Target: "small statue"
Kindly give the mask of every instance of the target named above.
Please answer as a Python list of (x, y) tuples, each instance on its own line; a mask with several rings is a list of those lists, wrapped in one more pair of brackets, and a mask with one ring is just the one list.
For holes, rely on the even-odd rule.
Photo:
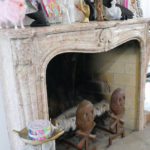
[(15, 29), (19, 29), (17, 27), (20, 22), (21, 28), (24, 28), (23, 19), (25, 18), (26, 8), (27, 8), (26, 4), (24, 0), (6, 0), (4, 1), (0, 1), (0, 28), (2, 28), (2, 26), (3, 22), (6, 26), (7, 29), (8, 27), (8, 23), (10, 22), (14, 25)]
[(121, 13), (122, 11), (121, 16), (121, 20), (133, 19), (134, 15), (132, 11), (129, 10), (129, 9), (122, 6), (116, 3), (116, 6), (121, 9)]
[(108, 7), (105, 7), (104, 8), (104, 18), (107, 20), (120, 20), (121, 19), (121, 15), (122, 13), (120, 8), (116, 6), (116, 0), (112, 0), (109, 5), (109, 7), (108, 4), (107, 5)]
[(114, 123), (110, 126), (110, 130), (113, 131), (115, 128), (115, 131), (116, 129), (115, 134), (117, 134), (109, 138), (109, 145), (113, 144), (112, 143), (112, 140), (116, 137), (120, 135), (122, 135), (123, 138), (125, 136), (125, 132), (124, 129), (121, 131), (119, 131), (119, 127), (121, 123), (123, 126), (124, 122), (125, 121), (121, 120), (121, 116), (122, 116), (125, 110), (125, 94), (122, 89), (119, 88), (117, 89), (112, 93), (110, 105), (110, 109), (112, 113), (110, 115), (111, 118), (115, 120)]
[(78, 10), (82, 11), (85, 17), (84, 18), (81, 22), (84, 23), (88, 23), (89, 21), (90, 12), (90, 8), (89, 5), (85, 4), (86, 3), (83, 4), (82, 0), (79, 0), (79, 7), (77, 4), (76, 6)]
[(95, 0), (95, 5), (97, 12), (97, 21), (102, 21), (103, 19), (103, 0)]
[(116, 0), (105, 0), (103, 1), (104, 9), (104, 18), (107, 20), (121, 20), (132, 19), (133, 17), (133, 13), (128, 9), (118, 4), (117, 4)]

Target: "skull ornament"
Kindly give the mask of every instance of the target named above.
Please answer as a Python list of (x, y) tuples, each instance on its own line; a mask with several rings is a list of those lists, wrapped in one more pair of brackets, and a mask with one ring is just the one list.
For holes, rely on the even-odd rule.
[(81, 102), (78, 107), (76, 113), (76, 125), (80, 130), (84, 132), (88, 132), (93, 126), (94, 124), (94, 107), (92, 103), (89, 101), (85, 100)]
[(125, 94), (123, 90), (119, 88), (118, 88), (112, 93), (110, 105), (110, 109), (114, 114), (118, 116), (123, 114), (125, 110)]

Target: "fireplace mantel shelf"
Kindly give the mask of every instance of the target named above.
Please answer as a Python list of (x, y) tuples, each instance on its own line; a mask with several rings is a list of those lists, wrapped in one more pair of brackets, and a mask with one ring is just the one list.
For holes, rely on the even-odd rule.
[(118, 27), (136, 24), (141, 24), (150, 23), (150, 18), (139, 18), (137, 19), (132, 19), (123, 21), (117, 20), (119, 21), (103, 21), (99, 22), (95, 21), (88, 23), (76, 23), (69, 25), (62, 25), (60, 24), (52, 25), (48, 27), (40, 27), (36, 28), (26, 27), (25, 29), (21, 29), (15, 30), (13, 28), (9, 29), (4, 29), (0, 30), (0, 34), (4, 36), (6, 36), (10, 38), (23, 38), (36, 36), (46, 34), (46, 35), (62, 33), (72, 32), (79, 31), (89, 31), (97, 29), (103, 29), (115, 27)]
[(111, 50), (116, 47), (122, 44), (132, 40), (138, 40), (140, 47), (140, 79), (139, 83), (140, 91), (139, 95), (138, 104), (138, 128), (139, 130), (143, 129), (144, 121), (144, 92), (146, 72), (146, 68), (148, 64), (148, 60), (150, 55), (149, 49), (148, 34), (150, 19), (135, 19), (124, 21), (108, 21), (84, 23), (76, 23), (69, 25), (52, 25), (49, 27), (43, 27), (35, 28), (27, 27), (24, 29), (15, 30), (13, 29), (0, 29), (0, 57), (1, 87), (3, 87), (3, 94), (7, 120), (9, 134), (12, 150), (20, 150), (23, 143), (21, 143), (16, 135), (12, 131), (13, 129), (22, 130), (29, 121), (37, 119), (48, 119), (48, 106), (46, 84), (46, 72), (47, 66), (52, 59), (56, 56), (60, 54), (67, 53), (96, 53), (105, 52)]

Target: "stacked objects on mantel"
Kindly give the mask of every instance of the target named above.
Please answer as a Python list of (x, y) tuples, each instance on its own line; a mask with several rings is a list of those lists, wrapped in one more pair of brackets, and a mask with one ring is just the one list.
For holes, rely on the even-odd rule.
[(127, 5), (122, 6), (115, 1), (117, 0), (104, 0), (106, 1), (100, 0), (12, 0), (3, 0), (5, 1), (0, 1), (0, 7), (1, 5), (0, 14), (0, 28), (4, 27), (8, 29), (10, 23), (16, 28), (14, 29), (18, 29), (18, 25), (20, 24), (22, 29), (24, 29), (24, 26), (23, 21), (26, 15), (30, 18), (34, 20), (31, 24), (30, 26), (35, 27), (50, 26), (50, 23), (55, 23), (70, 24), (77, 21), (80, 21), (84, 23), (88, 23), (89, 21), (98, 20), (96, 21), (111, 20), (122, 20), (131, 19), (135, 17), (132, 11), (127, 8), (126, 9)]
[(28, 135), (31, 141), (32, 140), (44, 140), (50, 138), (53, 132), (53, 129), (51, 125), (50, 121), (46, 120), (36, 120), (34, 121), (29, 123), (27, 127), (28, 131)]

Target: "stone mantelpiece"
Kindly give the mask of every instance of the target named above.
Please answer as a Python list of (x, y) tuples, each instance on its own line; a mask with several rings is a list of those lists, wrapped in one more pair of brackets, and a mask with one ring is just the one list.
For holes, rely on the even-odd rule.
[(11, 130), (16, 129), (21, 130), (29, 121), (36, 119), (48, 119), (48, 110), (46, 84), (46, 69), (48, 64), (52, 58), (59, 54), (64, 53), (70, 52), (91, 53), (98, 53), (110, 50), (126, 42), (131, 40), (135, 40), (139, 41), (141, 49), (140, 54), (140, 91), (138, 99), (138, 107), (139, 105), (138, 114), (138, 121), (137, 125), (139, 130), (143, 129), (144, 121), (144, 94), (145, 78), (147, 63), (148, 56), (149, 52), (148, 45), (148, 26), (150, 19), (139, 19), (137, 20), (120, 21), (100, 22), (94, 22), (86, 24), (76, 23), (72, 25), (58, 25), (49, 27), (39, 28), (27, 28), (24, 30), (19, 30), (17, 31), (13, 29), (8, 30), (4, 29), (0, 31), (0, 47), (1, 51), (0, 58), (0, 69), (2, 81), (3, 93), (9, 133), (12, 149), (13, 150), (19, 150), (23, 144), (20, 140)]

